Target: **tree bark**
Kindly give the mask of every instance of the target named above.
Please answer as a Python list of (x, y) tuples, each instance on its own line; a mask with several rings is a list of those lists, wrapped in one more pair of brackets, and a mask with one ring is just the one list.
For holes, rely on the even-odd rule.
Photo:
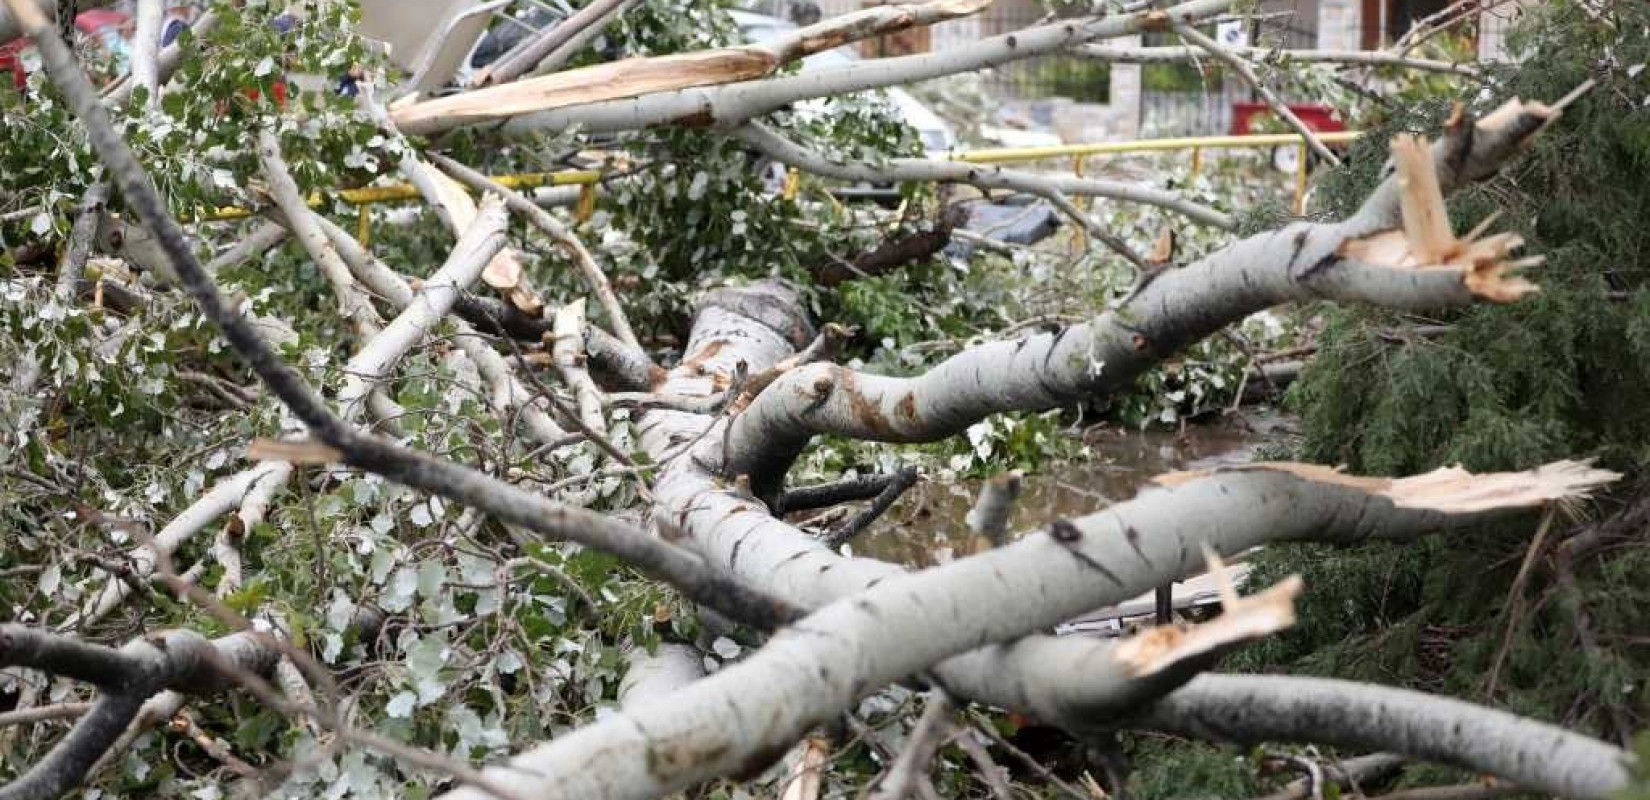
[(465, 109), (462, 113), (430, 114), (427, 109), (412, 120), (404, 111), (398, 119), (405, 132), (427, 135), (462, 126), (507, 121), (500, 131), (508, 136), (529, 136), (576, 127), (593, 134), (667, 125), (683, 125), (697, 127), (735, 125), (801, 101), (926, 80), (1055, 53), (1073, 45), (1165, 28), (1171, 20), (1195, 22), (1226, 9), (1234, 0), (1193, 0), (1167, 9), (1058, 22), (986, 39), (956, 51), (871, 60), (843, 67), (778, 78), (672, 90), (528, 113), (522, 108)]
[(1507, 779), (1526, 789), (1556, 796), (1604, 800), (1629, 785), (1632, 756), (1609, 744), (1553, 726), (1454, 699), (1412, 691), (1340, 680), (1287, 676), (1211, 675), (1200, 676), (1148, 710), (1138, 722), (1150, 728), (1210, 739), (1247, 743), (1266, 741), (1314, 742), (1355, 749), (1376, 749), (1449, 764)]
[[(536, 112), (708, 85), (728, 84), (765, 77), (786, 63), (857, 40), (972, 14), (988, 5), (990, 0), (932, 0), (922, 4), (872, 7), (829, 19), (766, 43), (613, 62), (490, 87), (409, 106), (391, 113), (396, 126), (409, 133), (423, 133)], [(539, 40), (529, 51), (499, 67), (494, 76), (502, 83), (523, 71), (521, 67), (542, 54), (538, 44), (557, 44), (557, 34), (574, 28), (580, 12)], [(596, 15), (609, 10), (610, 0), (602, 0), (584, 9)]]

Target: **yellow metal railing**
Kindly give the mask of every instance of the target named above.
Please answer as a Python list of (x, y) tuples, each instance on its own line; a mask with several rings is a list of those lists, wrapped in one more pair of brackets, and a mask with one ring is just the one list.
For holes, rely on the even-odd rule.
[[(547, 186), (582, 186), (577, 210), (583, 220), (593, 212), (596, 186), (603, 174), (595, 170), (571, 170), (569, 171), (493, 176), (492, 180), (505, 187), (513, 189), (534, 189)], [(416, 187), (406, 184), (345, 189), (332, 194), (332, 198), (359, 208), (357, 235), (365, 245), (370, 237), (371, 222), (370, 209), (372, 205), (420, 200), (421, 196)], [(252, 211), (236, 207), (221, 207), (205, 213), (201, 219), (206, 222), (229, 221), (251, 217)], [(328, 201), (328, 195), (317, 193), (307, 198), (310, 207), (321, 207)]]
[[(1270, 147), (1293, 145), (1299, 148), (1299, 167), (1295, 176), (1295, 205), (1297, 213), (1303, 211), (1309, 153), (1304, 139), (1299, 134), (1263, 134), (1238, 136), (1189, 137), (1037, 147), (982, 149), (953, 154), (952, 160), (974, 163), (1016, 163), (1072, 157), (1074, 174), (1083, 176), (1086, 157), (1146, 152), (1191, 151), (1193, 173), (1201, 169), (1204, 150)], [(557, 172), (493, 176), (494, 181), (511, 189), (531, 189), (549, 186), (582, 186), (575, 212), (582, 221), (594, 211), (595, 187), (604, 174), (596, 170), (573, 170)], [(371, 205), (418, 200), (421, 195), (414, 186), (403, 184), (342, 190), (333, 194), (333, 199), (359, 207), (357, 236), (365, 243), (371, 235)], [(203, 214), (202, 221), (230, 221), (252, 216), (251, 210), (233, 207), (222, 207)], [(1348, 131), (1318, 134), (1318, 138), (1326, 144), (1346, 143), (1356, 139), (1362, 132)], [(798, 191), (800, 174), (794, 168), (788, 172), (782, 192), (787, 199), (794, 198)], [(309, 198), (310, 206), (323, 206), (329, 197), (318, 193)]]

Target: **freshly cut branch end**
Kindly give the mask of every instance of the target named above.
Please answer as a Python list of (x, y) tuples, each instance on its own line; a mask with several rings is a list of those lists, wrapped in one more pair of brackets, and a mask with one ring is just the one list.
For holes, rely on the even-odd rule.
[(246, 458), (255, 461), (269, 461), (305, 465), (316, 465), (344, 463), (344, 454), (338, 449), (315, 440), (283, 441), (261, 438), (251, 441), (246, 452)]
[(1553, 502), (1585, 499), (1596, 489), (1621, 479), (1621, 473), (1593, 468), (1590, 461), (1565, 460), (1547, 464), (1532, 470), (1475, 475), (1457, 466), (1443, 468), (1421, 475), (1397, 479), (1353, 476), (1330, 467), (1293, 462), (1266, 462), (1207, 470), (1170, 473), (1153, 479), (1159, 486), (1176, 486), (1220, 472), (1245, 471), (1272, 471), (1288, 473), (1307, 481), (1350, 488), (1389, 499), (1398, 507), (1430, 510), (1451, 514), (1469, 514), (1501, 509), (1536, 508)]

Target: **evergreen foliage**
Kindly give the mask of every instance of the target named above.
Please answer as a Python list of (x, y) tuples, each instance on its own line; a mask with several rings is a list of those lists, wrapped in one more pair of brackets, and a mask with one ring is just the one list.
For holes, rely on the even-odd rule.
[[(1410, 475), (1457, 462), (1472, 470), (1524, 469), (1557, 458), (1590, 457), (1630, 475), (1624, 486), (1641, 487), (1650, 456), (1650, 299), (1642, 291), (1650, 265), (1650, 192), (1650, 86), (1641, 70), (1650, 56), (1650, 6), (1617, 3), (1604, 11), (1558, 2), (1533, 13), (1510, 40), (1521, 62), (1504, 68), (1470, 110), (1486, 113), (1509, 97), (1554, 101), (1590, 77), (1599, 83), (1502, 174), (1451, 199), (1455, 230), (1466, 231), (1496, 210), (1503, 214), (1495, 229), (1518, 231), (1547, 263), (1531, 272), (1543, 291), (1522, 304), (1477, 306), (1437, 321), (1357, 308), (1327, 309), (1318, 356), (1290, 395), (1305, 431), (1300, 457), (1369, 474)], [(1308, 577), (1299, 626), (1240, 655), (1228, 667), (1336, 675), (1445, 692), (1622, 740), (1643, 729), (1650, 714), (1644, 683), (1650, 667), (1643, 640), (1650, 554), (1641, 528), (1575, 566), (1571, 582), (1551, 549), (1589, 523), (1576, 516), (1604, 518), (1634, 504), (1631, 491), (1582, 513), (1558, 512), (1522, 586), (1515, 581), (1533, 541), (1495, 528), (1414, 545), (1339, 551), (1308, 547), (1272, 547), (1258, 559), (1257, 586), (1293, 572)], [(1393, 110), (1355, 146), (1348, 164), (1318, 189), (1324, 215), (1338, 218), (1352, 211), (1377, 181), (1391, 133), (1435, 130), (1449, 112), (1448, 100), (1420, 100)], [(1405, 327), (1442, 322), (1449, 330), (1433, 339), (1404, 335)]]

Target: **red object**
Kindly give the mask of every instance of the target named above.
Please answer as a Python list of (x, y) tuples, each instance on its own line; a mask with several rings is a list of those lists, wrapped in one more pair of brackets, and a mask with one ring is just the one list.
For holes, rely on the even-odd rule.
[[(287, 99), (287, 93), (284, 81), (275, 81), (272, 87), (273, 100), (278, 108), (285, 108)], [(261, 92), (255, 88), (247, 88), (242, 91), (248, 98), (255, 101), (261, 98)]]
[(131, 19), (128, 15), (121, 12), (105, 9), (93, 9), (78, 14), (75, 21), (76, 27), (84, 34), (92, 36), (108, 26), (123, 26)]
[[(1337, 132), (1346, 130), (1345, 125), (1334, 116), (1335, 111), (1327, 106), (1312, 104), (1286, 106), (1313, 132)], [(1263, 103), (1234, 103), (1232, 124), (1230, 134), (1235, 135), (1246, 135), (1252, 133), (1253, 120), (1258, 116), (1274, 115), (1271, 108)]]
[(10, 70), (16, 91), (22, 92), (26, 90), (27, 76), (22, 63), (21, 54), (28, 44), (28, 39), (21, 38), (0, 47), (0, 71)]
[[(0, 46), (0, 72), (10, 71), (14, 85), (19, 92), (26, 90), (27, 74), (22, 63), (21, 55), (31, 44), (27, 38), (20, 38)], [(109, 26), (123, 27), (130, 19), (128, 14), (106, 9), (93, 9), (77, 14), (75, 22), (77, 28), (83, 35), (94, 36)]]

